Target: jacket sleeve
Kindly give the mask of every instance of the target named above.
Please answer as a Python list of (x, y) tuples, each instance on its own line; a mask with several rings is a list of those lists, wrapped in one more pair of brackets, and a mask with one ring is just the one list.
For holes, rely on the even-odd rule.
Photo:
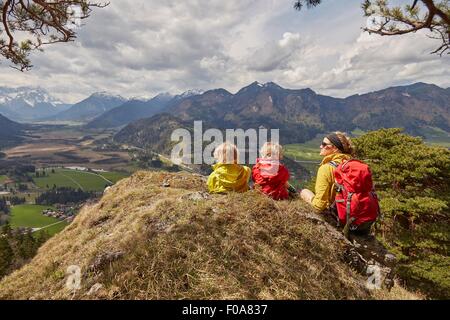
[(244, 166), (244, 168), (246, 175), (246, 180), (248, 184), (252, 176), (252, 169), (250, 167)]
[(315, 188), (315, 195), (313, 199), (312, 198), (312, 203), (313, 207), (319, 211), (322, 211), (328, 208), (332, 199), (329, 199), (331, 193), (331, 189), (334, 185), (333, 178), (333, 173), (332, 169), (330, 165), (325, 164), (325, 165), (320, 166), (318, 171)]
[(207, 184), (209, 192), (211, 193), (215, 191), (215, 174), (213, 171), (209, 176), (207, 180)]
[(290, 178), (290, 174), (287, 168), (283, 165), (281, 168), (282, 174), (283, 185), (287, 183), (288, 182)]
[(259, 172), (259, 170), (256, 165), (254, 167), (253, 165), (252, 172), (252, 179), (254, 183), (258, 183), (260, 177)]

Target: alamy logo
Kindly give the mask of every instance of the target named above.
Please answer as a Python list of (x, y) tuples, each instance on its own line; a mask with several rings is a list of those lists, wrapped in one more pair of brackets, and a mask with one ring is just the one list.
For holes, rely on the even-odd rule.
[(367, 281), (366, 286), (369, 290), (377, 290), (381, 289), (382, 283), (381, 268), (377, 265), (369, 265), (366, 272), (369, 277)]
[[(237, 159), (232, 159), (238, 164), (255, 164), (259, 151), (264, 144), (269, 141), (269, 130), (264, 128), (242, 130), (244, 129), (230, 129), (222, 130), (211, 128), (203, 132), (203, 121), (195, 121), (194, 124), (193, 136), (191, 131), (181, 128), (173, 131), (171, 137), (171, 141), (178, 143), (172, 148), (171, 157), (171, 161), (178, 165), (183, 164), (187, 165), (194, 164), (199, 165), (204, 164), (213, 165), (217, 160), (213, 154), (216, 148), (225, 142), (235, 144), (238, 150)], [(279, 144), (279, 129), (270, 129), (270, 142)], [(248, 161), (245, 160), (248, 155)], [(225, 131), (225, 136), (222, 132)]]
[(68, 276), (66, 283), (66, 288), (73, 291), (78, 290), (81, 288), (81, 269), (80, 267), (76, 265), (72, 265), (67, 268), (66, 273)]

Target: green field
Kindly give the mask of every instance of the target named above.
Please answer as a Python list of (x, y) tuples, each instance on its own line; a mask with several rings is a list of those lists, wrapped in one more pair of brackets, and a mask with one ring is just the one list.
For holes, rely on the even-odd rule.
[(425, 138), (425, 143), (429, 145), (436, 146), (440, 146), (448, 148), (450, 148), (450, 133), (447, 132), (438, 128), (430, 127), (425, 128), (421, 129), (421, 133)]
[(320, 162), (322, 158), (319, 154), (320, 152), (320, 145), (323, 139), (323, 135), (318, 135), (313, 139), (304, 143), (298, 144), (290, 144), (284, 146), (284, 151), (285, 155), (297, 161), (309, 161), (321, 163)]
[(0, 175), (0, 184), (3, 184), (5, 180), (7, 180), (8, 177), (4, 175)]
[(49, 168), (46, 171), (47, 176), (43, 177), (37, 177), (33, 175), (33, 179), (35, 183), (39, 188), (46, 189), (51, 188), (55, 185), (58, 187), (70, 187), (76, 189), (80, 188), (85, 191), (103, 191), (106, 185), (111, 185), (110, 181), (114, 183), (127, 176), (125, 174), (113, 172), (108, 172), (97, 174), (89, 172), (65, 169), (55, 169), (54, 174)]
[(116, 172), (103, 172), (98, 174), (109, 180), (115, 183), (124, 178), (128, 177), (128, 175), (124, 173)]
[[(41, 228), (55, 223), (60, 222), (60, 220), (42, 215), (42, 210), (49, 208), (54, 208), (51, 206), (27, 205), (20, 205), (12, 207), (10, 223), (13, 228), (22, 227), (37, 228)], [(43, 229), (51, 235), (53, 235), (65, 228), (68, 224), (66, 222), (62, 222), (59, 224)]]

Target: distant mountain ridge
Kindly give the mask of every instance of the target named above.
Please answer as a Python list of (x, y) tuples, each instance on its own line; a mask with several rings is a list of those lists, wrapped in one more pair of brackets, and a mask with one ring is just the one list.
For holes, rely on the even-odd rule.
[(21, 124), (14, 122), (0, 114), (0, 148), (12, 145), (22, 141), (22, 136), (24, 132), (25, 126)]
[[(450, 88), (444, 89), (432, 84), (420, 83), (404, 86), (391, 87), (386, 89), (363, 94), (358, 94), (345, 98), (336, 98), (318, 94), (310, 89), (286, 89), (273, 82), (264, 83), (254, 82), (233, 94), (224, 89), (203, 90), (190, 90), (176, 96), (161, 94), (151, 99), (134, 98), (130, 100), (103, 92), (94, 94), (68, 109), (48, 94), (45, 90), (27, 87), (12, 89), (0, 87), (0, 113), (13, 120), (25, 122), (35, 120), (87, 122), (87, 128), (98, 129), (123, 127), (136, 120), (148, 118), (160, 113), (169, 113), (183, 121), (203, 120), (207, 126), (218, 128), (257, 128), (261, 126), (268, 128), (279, 128), (287, 142), (300, 142), (313, 136), (318, 132), (337, 130), (351, 131), (356, 128), (367, 130), (377, 129), (383, 127), (404, 127), (409, 134), (419, 134), (423, 127), (436, 127), (449, 132), (450, 128), (449, 104), (450, 96)], [(24, 94), (15, 93), (14, 90), (25, 92)]]
[[(169, 113), (181, 122), (187, 123), (202, 119), (206, 127), (212, 127), (221, 129), (232, 128), (240, 128), (244, 129), (264, 127), (268, 129), (280, 129), (282, 143), (294, 143), (309, 140), (319, 133), (336, 130), (351, 131), (358, 128), (364, 130), (373, 130), (385, 127), (403, 127), (409, 133), (418, 135), (423, 127), (435, 127), (450, 132), (450, 90), (433, 85), (422, 83), (399, 87), (393, 87), (378, 91), (360, 95), (356, 95), (343, 99), (320, 95), (309, 89), (296, 90), (283, 88), (272, 82), (264, 84), (255, 82), (233, 94), (223, 89), (211, 90), (201, 94), (170, 102), (163, 112)], [(145, 136), (145, 130), (153, 130), (154, 117), (133, 124), (133, 128)], [(128, 126), (124, 130), (133, 136)], [(118, 136), (124, 139), (122, 131)]]
[(149, 118), (141, 119), (131, 123), (114, 136), (114, 140), (119, 143), (126, 144), (143, 148), (150, 148), (157, 152), (165, 154), (169, 152), (172, 143), (170, 142), (171, 133), (178, 128), (185, 128), (189, 130), (192, 125), (193, 124), (185, 123), (178, 118), (170, 114), (162, 113)]
[(112, 128), (120, 127), (128, 124), (136, 120), (147, 118), (159, 113), (166, 112), (166, 110), (169, 106), (177, 103), (187, 98), (201, 95), (205, 92), (201, 90), (189, 90), (178, 95), (173, 96), (168, 93), (162, 93), (149, 100), (137, 99), (133, 99), (100, 115), (88, 123), (86, 127), (91, 129)]
[(147, 101), (135, 99), (125, 102), (125, 103), (102, 114), (87, 124), (86, 128), (108, 128), (119, 127), (127, 124), (135, 120), (150, 117), (162, 111), (174, 97), (168, 94), (161, 94)]
[(67, 109), (71, 106), (53, 97), (44, 89), (37, 87), (20, 87), (16, 88), (0, 87), (0, 113), (7, 117), (16, 121), (23, 121), (21, 122), (31, 121), (54, 115)]
[(67, 110), (46, 119), (47, 120), (67, 121), (71, 121), (86, 122), (92, 120), (98, 116), (121, 105), (128, 100), (120, 96), (110, 95), (105, 92), (98, 92), (100, 93), (95, 93), (80, 102), (77, 103)]

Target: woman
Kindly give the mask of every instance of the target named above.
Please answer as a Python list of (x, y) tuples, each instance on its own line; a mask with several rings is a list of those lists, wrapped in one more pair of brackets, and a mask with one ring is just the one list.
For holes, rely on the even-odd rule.
[(214, 157), (217, 163), (213, 167), (213, 171), (208, 178), (207, 185), (210, 193), (244, 192), (248, 191), (249, 189), (248, 183), (251, 175), (251, 171), (249, 167), (244, 166), (237, 164), (238, 158), (238, 150), (236, 146), (228, 142), (225, 142), (217, 147), (214, 152)]
[(339, 165), (343, 161), (350, 159), (354, 153), (354, 150), (350, 139), (343, 132), (336, 132), (330, 134), (324, 138), (320, 147), (320, 155), (324, 157), (318, 170), (315, 188), (315, 194), (307, 189), (302, 190), (301, 194), (301, 198), (312, 205), (318, 211), (322, 212), (330, 208), (334, 202), (336, 194), (334, 186), (334, 167), (332, 163)]

